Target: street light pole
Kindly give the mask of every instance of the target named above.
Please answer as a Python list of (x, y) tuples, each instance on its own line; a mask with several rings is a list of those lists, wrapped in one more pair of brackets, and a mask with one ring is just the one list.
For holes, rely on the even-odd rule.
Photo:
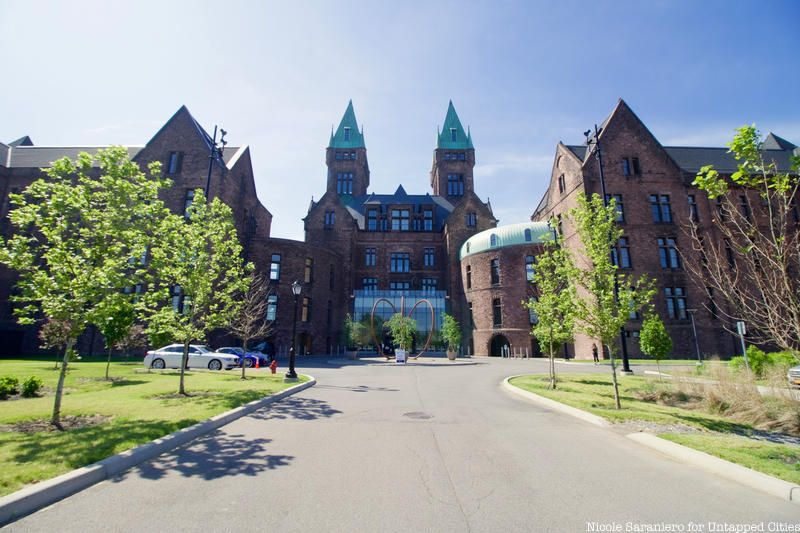
[[(599, 135), (602, 130), (595, 123), (594, 130), (594, 141), (596, 148), (595, 154), (598, 161), (601, 191), (604, 207), (608, 207), (609, 200), (606, 191), (603, 162), (602, 157), (602, 152), (599, 140)], [(633, 373), (629, 363), (625, 327), (620, 328), (620, 338), (623, 366), (622, 371), (625, 373)], [(615, 295), (618, 295), (619, 287), (617, 276), (615, 272), (614, 283), (614, 287)], [(584, 134), (587, 138), (587, 146), (592, 143), (589, 137), (591, 130), (587, 130)], [(614, 252), (612, 243), (612, 249), (610, 252), (613, 263), (614, 260)]]
[(289, 369), (284, 379), (285, 382), (290, 381), (296, 381), (298, 378), (295, 369), (296, 343), (297, 304), (299, 295), (300, 295), (302, 287), (298, 281), (294, 281), (291, 286), (294, 299), (293, 324), (289, 363)]
[(699, 347), (698, 340), (695, 323), (695, 318), (694, 316), (697, 310), (698, 309), (687, 309), (688, 314), (689, 313), (691, 321), (696, 354), (698, 361), (698, 365), (702, 365), (702, 362)]
[(215, 126), (209, 153), (209, 163), (207, 175), (207, 180), (204, 192), (207, 203), (209, 199), (209, 194), (211, 175), (213, 167), (213, 162), (216, 156), (215, 152), (217, 152), (219, 157), (221, 158), (225, 147), (228, 142), (224, 140), (227, 133), (224, 129), (218, 128), (221, 133), (219, 143), (217, 139), (218, 126)]

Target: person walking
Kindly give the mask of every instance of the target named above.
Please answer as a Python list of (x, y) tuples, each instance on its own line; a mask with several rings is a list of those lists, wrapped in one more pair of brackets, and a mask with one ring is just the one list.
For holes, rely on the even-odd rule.
[(598, 351), (598, 347), (597, 349), (596, 343), (593, 343), (592, 350), (593, 360), (595, 365), (599, 364)]

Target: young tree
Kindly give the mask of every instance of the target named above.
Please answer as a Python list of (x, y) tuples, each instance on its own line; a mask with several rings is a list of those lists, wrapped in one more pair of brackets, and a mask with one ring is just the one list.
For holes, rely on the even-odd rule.
[(754, 341), (774, 344), (800, 358), (800, 232), (797, 225), (800, 218), (797, 202), (800, 185), (800, 155), (791, 156), (788, 168), (779, 169), (764, 150), (761, 137), (755, 126), (740, 127), (728, 147), (738, 162), (738, 169), (729, 176), (722, 175), (711, 166), (702, 167), (693, 184), (706, 192), (719, 203), (712, 223), (723, 239), (704, 238), (704, 233), (694, 220), (690, 229), (695, 255), (685, 262), (691, 273), (705, 286), (713, 290), (727, 305), (717, 307), (714, 311), (726, 315), (730, 323), (741, 320), (748, 324), (748, 330)]
[(400, 313), (394, 313), (385, 324), (389, 329), (391, 333), (394, 342), (398, 343), (401, 350), (408, 350), (412, 345), (414, 332), (417, 330), (417, 322), (411, 318)]
[[(268, 279), (264, 275), (253, 272), (250, 277), (249, 284), (246, 291), (235, 299), (235, 308), (228, 330), (242, 342), (242, 348), (246, 354), (248, 344), (251, 340), (268, 336), (272, 329), (272, 323), (266, 320), (268, 297), (271, 292)], [(246, 365), (243, 358), (241, 379), (246, 379)]]
[(659, 376), (659, 380), (661, 380), (660, 365), (660, 361), (668, 356), (672, 349), (672, 342), (660, 317), (657, 314), (653, 313), (645, 318), (640, 335), (640, 347), (642, 352), (656, 359)]
[(591, 338), (598, 339), (607, 349), (610, 356), (615, 405), (617, 409), (621, 409), (615, 363), (616, 339), (632, 312), (638, 312), (648, 305), (655, 293), (653, 281), (644, 276), (635, 277), (631, 274), (621, 274), (612, 262), (611, 250), (623, 233), (622, 229), (615, 224), (617, 213), (614, 199), (606, 207), (598, 194), (593, 194), (590, 199), (578, 196), (579, 206), (570, 211), (570, 217), (576, 228), (588, 265), (584, 268), (576, 268), (572, 273), (578, 296), (576, 303), (576, 323), (578, 328)]
[[(131, 268), (129, 258), (141, 256), (147, 244), (147, 228), (163, 213), (163, 205), (158, 200), (158, 191), (168, 183), (160, 178), (160, 164), (150, 164), (148, 176), (130, 159), (125, 148), (113, 147), (94, 154), (80, 153), (75, 163), (64, 157), (45, 170), (47, 176), (32, 183), (20, 195), (10, 195), (14, 208), (8, 216), (16, 229), (15, 235), (0, 246), (0, 262), (17, 271), (19, 278), (17, 283), (18, 293), (12, 299), (18, 306), (15, 311), (21, 324), (33, 324), (40, 312), (52, 320), (68, 322), (70, 326), (54, 401), (51, 423), (61, 430), (60, 411), (69, 354), (78, 336), (94, 318), (99, 305), (108, 297), (135, 283), (140, 270)], [(99, 174), (93, 166), (93, 158), (99, 164)]]
[(540, 346), (547, 347), (550, 361), (550, 389), (556, 389), (555, 354), (562, 345), (570, 341), (574, 335), (576, 304), (577, 297), (575, 288), (569, 281), (575, 274), (575, 268), (570, 253), (553, 242), (547, 242), (543, 253), (538, 256), (532, 290), (534, 294), (524, 305), (535, 314), (536, 320), (530, 332), (538, 341)]
[(99, 304), (94, 315), (95, 324), (103, 336), (107, 352), (107, 363), (105, 371), (105, 381), (109, 380), (110, 365), (113, 347), (127, 335), (134, 323), (135, 317), (134, 305), (130, 295), (121, 292), (109, 295)]
[(442, 339), (447, 345), (448, 352), (456, 352), (461, 342), (462, 333), (460, 325), (456, 319), (452, 315), (445, 313), (443, 316), (443, 322), (440, 330)]
[(242, 250), (233, 221), (231, 209), (216, 197), (208, 204), (201, 189), (196, 189), (193, 202), (187, 211), (188, 219), (181, 215), (169, 214), (163, 218), (158, 229), (158, 237), (152, 245), (150, 266), (154, 274), (150, 290), (139, 300), (139, 307), (147, 318), (148, 329), (151, 334), (164, 334), (182, 343), (184, 348), (180, 372), (179, 393), (185, 395), (185, 371), (188, 361), (188, 352), (191, 341), (204, 338), (209, 331), (228, 326), (237, 309), (236, 298), (247, 290), (253, 265), (244, 265), (241, 256)]

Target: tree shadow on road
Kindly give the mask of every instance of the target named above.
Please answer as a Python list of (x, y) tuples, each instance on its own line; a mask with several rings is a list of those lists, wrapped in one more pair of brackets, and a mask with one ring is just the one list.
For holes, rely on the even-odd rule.
[(244, 435), (231, 435), (218, 431), (194, 441), (191, 445), (143, 464), (124, 474), (113, 478), (116, 483), (130, 476), (138, 476), (145, 479), (158, 480), (173, 472), (186, 477), (193, 477), (208, 480), (237, 475), (254, 476), (262, 472), (289, 465), (295, 457), (288, 455), (273, 455), (268, 453), (267, 446), (273, 440), (261, 438), (250, 438)]
[(364, 385), (352, 386), (318, 385), (315, 385), (315, 389), (320, 389), (343, 390), (347, 391), (360, 393), (373, 392), (399, 392), (399, 389), (388, 388), (384, 387), (372, 387)]
[(252, 418), (261, 420), (282, 419), (313, 420), (324, 418), (328, 418), (341, 413), (339, 410), (332, 408), (329, 403), (321, 400), (293, 396), (282, 400), (249, 415)]

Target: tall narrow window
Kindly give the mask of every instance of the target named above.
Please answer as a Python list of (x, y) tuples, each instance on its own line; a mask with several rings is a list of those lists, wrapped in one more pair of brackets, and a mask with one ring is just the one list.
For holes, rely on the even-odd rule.
[(525, 259), (525, 264), (526, 278), (527, 282), (533, 282), (535, 275), (535, 257), (531, 255), (527, 255)]
[(632, 166), (633, 174), (639, 176), (637, 175), (641, 175), (641, 170), (639, 160), (637, 157), (633, 157), (631, 161), (632, 161)]
[(427, 293), (431, 293), (437, 290), (437, 278), (422, 278), (422, 291)]
[(394, 281), (390, 282), (390, 290), (396, 290), (405, 291), (410, 290), (410, 282), (406, 281)]
[(689, 194), (688, 197), (689, 212), (690, 220), (695, 223), (699, 222), (699, 213), (698, 206), (696, 200), (696, 196), (693, 194)]
[(622, 172), (624, 176), (630, 176), (631, 174), (631, 170), (630, 159), (626, 157), (622, 159)]
[(193, 202), (195, 194), (195, 189), (187, 189), (185, 194), (184, 209), (184, 218), (189, 221), (190, 215), (190, 208)]
[(630, 249), (627, 237), (620, 237), (616, 245), (612, 249), (612, 263), (620, 268), (628, 269), (631, 268)]
[(457, 129), (455, 128), (450, 128), (451, 137), (451, 141), (454, 142), (458, 141), (457, 140)]
[(448, 190), (448, 196), (462, 196), (464, 193), (464, 183), (463, 174), (447, 174)]
[(566, 188), (565, 183), (565, 179), (564, 174), (561, 174), (558, 179), (558, 182), (559, 192), (563, 194), (564, 193)]
[(378, 231), (378, 213), (376, 209), (369, 209), (367, 212), (367, 231)]
[(270, 280), (277, 281), (280, 279), (281, 267), (281, 254), (272, 254), (271, 258), (270, 269)]
[(378, 287), (378, 282), (377, 278), (373, 278), (362, 278), (362, 288), (367, 292), (372, 292), (377, 291)]
[(491, 235), (490, 233), (490, 247), (494, 247), (498, 246), (498, 238), (496, 234), (492, 233)]
[(423, 231), (429, 232), (433, 230), (433, 210), (426, 208), (423, 212)]
[(670, 204), (670, 199), (669, 195), (651, 195), (649, 196), (651, 207), (653, 222), (664, 223), (672, 223), (672, 218)]
[(496, 258), (491, 260), (490, 265), (490, 272), (491, 284), (496, 285), (500, 283), (500, 266), (499, 259)]
[(750, 221), (751, 219), (751, 212), (748, 200), (745, 195), (741, 195), (739, 199), (740, 199), (740, 211), (745, 220)]
[(409, 225), (410, 211), (407, 209), (394, 209), (391, 211), (392, 221), (392, 231), (409, 231), (410, 227)]
[(502, 327), (502, 307), (500, 299), (493, 299), (492, 303), (493, 315), (493, 327)]
[(530, 228), (526, 228), (524, 231), (524, 238), (526, 242), (531, 242), (532, 240), (532, 234)]
[(301, 322), (309, 322), (311, 319), (311, 309), (312, 311), (311, 302), (311, 298), (307, 297), (302, 297)]
[(313, 278), (313, 258), (306, 258), (305, 262), (304, 275), (304, 283), (311, 283)]
[(350, 127), (345, 127), (344, 130), (344, 141), (349, 141), (350, 139)]
[(177, 174), (181, 172), (182, 165), (183, 153), (181, 152), (170, 152), (167, 168), (167, 173), (171, 175)]
[(668, 318), (685, 320), (687, 317), (687, 306), (685, 289), (681, 287), (666, 287), (664, 290), (668, 314)]
[(674, 238), (658, 238), (657, 240), (659, 251), (660, 263), (662, 268), (677, 269), (681, 268), (681, 262)]
[(353, 172), (341, 172), (337, 174), (337, 193), (339, 194), (348, 195), (352, 194), (353, 180)]
[(325, 211), (324, 225), (326, 229), (329, 229), (333, 227), (335, 223), (335, 211), (330, 210), (332, 211)]
[(477, 223), (477, 217), (476, 213), (472, 212), (466, 214), (466, 225), (468, 228), (472, 228), (476, 227)]
[(472, 284), (471, 279), (472, 278), (471, 265), (467, 265), (466, 268), (466, 287), (467, 289), (471, 289)]
[(376, 261), (377, 253), (376, 248), (365, 248), (365, 266), (369, 266), (371, 267), (376, 266)]
[(277, 295), (273, 294), (269, 294), (267, 297), (266, 320), (271, 322), (275, 321), (277, 312)]
[(610, 203), (611, 199), (615, 200), (614, 201), (616, 213), (617, 215), (615, 221), (618, 222), (625, 222), (624, 211), (623, 198), (621, 194), (615, 194), (613, 195), (606, 195), (606, 201)]
[(435, 266), (435, 253), (434, 248), (424, 248), (424, 267), (431, 267)]
[(734, 252), (730, 241), (728, 238), (724, 238), (724, 244), (725, 254), (730, 268), (735, 268), (736, 266)]

